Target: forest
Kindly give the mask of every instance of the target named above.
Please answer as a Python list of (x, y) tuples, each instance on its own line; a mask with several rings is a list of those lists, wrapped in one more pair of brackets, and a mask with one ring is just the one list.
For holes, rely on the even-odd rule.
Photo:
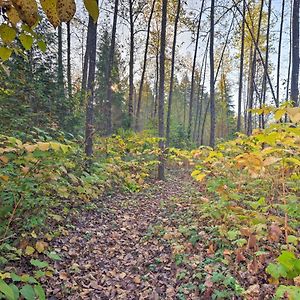
[(249, 300), (278, 299), (300, 300), (300, 187), (299, 0), (21, 0), (0, 0), (0, 299), (16, 300), (101, 299), (194, 300), (242, 299)]

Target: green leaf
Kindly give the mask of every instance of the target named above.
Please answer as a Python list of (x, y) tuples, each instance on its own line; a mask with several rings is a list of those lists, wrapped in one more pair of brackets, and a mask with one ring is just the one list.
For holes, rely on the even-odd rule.
[(33, 266), (35, 266), (39, 268), (43, 268), (48, 267), (48, 263), (44, 261), (37, 260), (31, 259), (30, 262)]
[(14, 50), (4, 47), (0, 47), (0, 57), (2, 60), (3, 61), (7, 61), (10, 57), (13, 51)]
[(296, 259), (295, 254), (289, 251), (282, 251), (282, 253), (277, 259), (278, 262), (283, 265), (286, 269), (291, 270), (294, 268), (294, 263)]
[(298, 244), (298, 238), (296, 236), (290, 235), (287, 237), (287, 242), (295, 245), (296, 247)]
[(20, 34), (19, 38), (23, 46), (26, 50), (30, 50), (33, 44), (33, 37), (30, 35), (28, 35), (23, 33), (21, 34)]
[(12, 42), (16, 37), (16, 33), (15, 29), (6, 24), (2, 24), (1, 26), (0, 24), (0, 36), (3, 42), (8, 44)]
[(84, 0), (84, 4), (91, 17), (92, 17), (95, 23), (97, 22), (99, 15), (99, 8), (96, 0)]
[(12, 284), (9, 285), (13, 291), (15, 299), (19, 299), (20, 294), (19, 291), (18, 287), (16, 285)]
[(286, 278), (287, 274), (286, 270), (285, 269), (282, 265), (278, 264), (276, 264), (270, 263), (266, 269), (266, 272), (271, 275), (274, 279), (280, 279), (278, 278), (282, 277)]
[(35, 292), (33, 288), (29, 285), (25, 285), (25, 287), (24, 285), (20, 291), (21, 295), (27, 300), (35, 300)]
[(8, 285), (1, 279), (0, 280), (0, 292), (4, 294), (8, 300), (14, 300), (18, 298), (15, 298), (15, 295), (13, 289)]
[(38, 44), (37, 42), (39, 49), (43, 52), (45, 52), (47, 49), (47, 44), (43, 41), (38, 41)]
[(35, 285), (34, 288), (34, 290), (39, 299), (40, 300), (45, 300), (46, 298), (45, 293), (42, 287), (40, 286), (42, 285)]
[(47, 253), (47, 255), (50, 259), (55, 260), (61, 260), (61, 257), (55, 252), (51, 252)]
[(232, 241), (236, 239), (239, 234), (239, 232), (235, 230), (230, 230), (232, 231), (228, 231), (227, 234), (227, 235), (229, 239), (230, 240)]

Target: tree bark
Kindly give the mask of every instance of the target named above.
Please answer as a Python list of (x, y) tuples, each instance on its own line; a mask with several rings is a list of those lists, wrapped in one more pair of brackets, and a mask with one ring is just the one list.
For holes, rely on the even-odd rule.
[(247, 0), (243, 0), (243, 4), (242, 25), (241, 43), (240, 60), (240, 64), (239, 81), (238, 100), (238, 107), (237, 126), (237, 132), (240, 132), (241, 130), (241, 120), (242, 100), (243, 81), (244, 65), (244, 58), (245, 38), (245, 20), (246, 8), (245, 1)]
[(292, 63), (291, 84), (291, 100), (294, 106), (298, 106), (299, 98), (299, 0), (294, 0), (293, 3), (293, 7), (292, 28)]
[(140, 128), (140, 123), (139, 125), (140, 119), (141, 104), (143, 89), (144, 81), (146, 72), (147, 60), (149, 43), (150, 37), (151, 23), (154, 11), (156, 0), (153, 0), (151, 10), (148, 21), (147, 32), (146, 42), (144, 56), (142, 73), (140, 83), (138, 96), (137, 105), (136, 115), (135, 126), (136, 131), (138, 131)]
[(285, 0), (282, 0), (281, 16), (280, 29), (278, 46), (278, 50), (277, 65), (277, 70), (276, 83), (277, 81), (276, 90), (276, 95), (277, 101), (279, 104), (280, 100), (280, 78), (281, 60), (281, 54), (282, 42), (283, 30), (284, 20), (285, 4)]
[(167, 119), (166, 130), (166, 146), (169, 147), (170, 143), (170, 130), (172, 102), (173, 92), (174, 79), (175, 63), (176, 48), (177, 42), (177, 34), (179, 18), (180, 14), (181, 4), (181, 0), (178, 0), (177, 6), (177, 10), (174, 25), (174, 33), (172, 51), (171, 69), (170, 84), (169, 90), (168, 105)]
[(133, 119), (133, 103), (134, 83), (134, 55), (134, 26), (133, 5), (133, 0), (129, 0), (129, 9), (130, 29), (130, 49), (129, 70), (129, 94), (128, 105), (128, 109), (129, 127), (133, 126), (132, 125)]
[(160, 50), (160, 68), (159, 91), (159, 97), (158, 116), (159, 120), (158, 125), (160, 141), (159, 142), (160, 153), (159, 157), (158, 174), (158, 180), (165, 180), (165, 167), (164, 156), (165, 144), (163, 139), (165, 131), (164, 128), (164, 111), (165, 77), (165, 59), (166, 37), (167, 13), (167, 6), (168, 0), (162, 0), (162, 12), (161, 27)]
[(71, 69), (71, 35), (70, 26), (70, 22), (68, 22), (67, 25), (67, 72), (68, 90), (68, 94), (69, 98), (72, 98), (72, 86)]
[(112, 132), (112, 80), (111, 76), (114, 63), (115, 52), (116, 36), (117, 24), (118, 14), (119, 4), (119, 0), (115, 0), (114, 9), (114, 13), (112, 30), (111, 41), (109, 52), (108, 64), (106, 77), (107, 85), (106, 97), (106, 101), (104, 104), (105, 115), (106, 123), (106, 135), (110, 135)]
[(88, 34), (89, 36), (88, 41), (87, 48), (89, 48), (89, 65), (88, 69), (89, 69), (88, 75), (87, 86), (87, 90), (88, 98), (86, 110), (86, 120), (85, 141), (85, 152), (88, 157), (91, 157), (93, 153), (93, 145), (94, 123), (94, 83), (95, 79), (96, 59), (96, 55), (97, 33), (97, 23), (94, 22), (91, 16), (89, 18)]
[[(257, 47), (254, 48), (254, 50), (251, 68), (250, 84), (249, 95), (249, 101), (248, 106), (249, 112), (248, 110), (247, 130), (247, 134), (250, 135), (252, 134), (253, 126), (253, 122), (252, 113), (251, 109), (253, 109), (254, 99), (254, 90), (256, 70), (256, 58), (257, 50), (258, 44), (259, 46), (260, 32), (262, 17), (264, 0), (261, 0), (260, 12), (259, 17), (257, 35), (256, 39), (256, 43)], [(254, 25), (252, 20), (252, 30)]]
[(215, 127), (216, 123), (215, 104), (215, 93), (214, 86), (215, 88), (214, 79), (214, 18), (215, 0), (211, 0), (210, 24), (210, 114), (211, 118), (210, 135), (210, 146), (213, 147), (215, 146)]
[(63, 58), (62, 39), (62, 29), (61, 24), (58, 28), (58, 79), (59, 91), (59, 95), (62, 97), (64, 97), (64, 81), (63, 62)]

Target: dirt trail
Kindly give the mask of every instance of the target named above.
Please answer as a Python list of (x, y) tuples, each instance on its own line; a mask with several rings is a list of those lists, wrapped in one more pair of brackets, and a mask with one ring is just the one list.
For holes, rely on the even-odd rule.
[(47, 299), (171, 299), (176, 299), (176, 266), (173, 261), (170, 246), (165, 240), (151, 237), (152, 234), (159, 234), (160, 226), (164, 228), (170, 226), (176, 217), (170, 215), (170, 207), (174, 206), (173, 198), (184, 197), (193, 184), (187, 172), (177, 172), (169, 175), (166, 182), (154, 182), (142, 192), (134, 194), (118, 194), (92, 203), (78, 210), (78, 213), (73, 216), (65, 236), (60, 237), (54, 240), (51, 245), (61, 255), (62, 260), (56, 263), (55, 267), (57, 271), (54, 277), (47, 282)]

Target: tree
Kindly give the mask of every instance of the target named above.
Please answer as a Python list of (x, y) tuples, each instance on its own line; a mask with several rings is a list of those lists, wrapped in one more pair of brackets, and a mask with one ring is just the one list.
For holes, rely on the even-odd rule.
[(91, 16), (89, 17), (88, 34), (89, 38), (87, 40), (88, 42), (86, 47), (89, 49), (89, 59), (87, 87), (88, 98), (86, 110), (86, 118), (85, 139), (85, 152), (88, 157), (92, 156), (93, 152), (93, 145), (94, 123), (94, 82), (95, 78), (96, 58), (97, 31), (97, 22), (95, 22)]
[(166, 37), (167, 15), (167, 8), (168, 0), (162, 0), (162, 10), (161, 27), (160, 50), (160, 68), (159, 91), (159, 95), (158, 116), (159, 120), (158, 125), (160, 141), (159, 142), (160, 153), (159, 157), (158, 174), (158, 180), (164, 180), (165, 176), (164, 171), (165, 173), (164, 152), (165, 148), (164, 137), (165, 132), (164, 127), (164, 114), (165, 80), (165, 59)]
[(294, 0), (293, 3), (292, 29), (292, 63), (291, 84), (291, 99), (295, 107), (299, 104), (299, 0)]
[(191, 84), (190, 101), (189, 113), (188, 132), (188, 138), (192, 137), (191, 136), (192, 126), (193, 110), (194, 90), (195, 77), (195, 73), (197, 58), (198, 47), (200, 31), (201, 21), (204, 5), (205, 0), (202, 1), (201, 9), (198, 21), (196, 37), (194, 54), (192, 72)]
[(67, 75), (68, 91), (68, 95), (70, 99), (72, 96), (72, 84), (71, 67), (71, 37), (70, 22), (67, 22)]
[(244, 58), (245, 38), (245, 22), (246, 6), (245, 1), (247, 0), (243, 0), (243, 7), (242, 20), (241, 39), (240, 61), (239, 83), (238, 100), (238, 107), (237, 126), (237, 131), (240, 132), (241, 130), (241, 118), (242, 98), (243, 81), (244, 65)]
[(106, 120), (106, 134), (108, 135), (112, 133), (112, 77), (112, 70), (114, 63), (115, 52), (116, 36), (117, 22), (118, 18), (119, 0), (115, 0), (114, 9), (113, 23), (111, 37), (111, 41), (108, 60), (107, 72), (106, 79), (107, 89), (106, 91), (107, 95), (106, 100), (104, 104), (104, 108)]
[(215, 111), (215, 94), (214, 85), (215, 81), (214, 66), (214, 22), (215, 4), (215, 0), (211, 0), (210, 17), (210, 52), (209, 50), (210, 56), (210, 114), (211, 118), (210, 139), (210, 146), (214, 148), (215, 142), (215, 124), (216, 120)]
[(170, 133), (171, 113), (172, 106), (173, 90), (174, 81), (175, 61), (176, 50), (177, 38), (177, 32), (179, 19), (181, 6), (181, 0), (178, 0), (177, 4), (177, 8), (175, 20), (174, 25), (174, 30), (173, 43), (172, 50), (171, 67), (170, 84), (169, 88), (168, 107), (167, 117), (166, 132), (166, 146), (168, 147), (170, 143)]

